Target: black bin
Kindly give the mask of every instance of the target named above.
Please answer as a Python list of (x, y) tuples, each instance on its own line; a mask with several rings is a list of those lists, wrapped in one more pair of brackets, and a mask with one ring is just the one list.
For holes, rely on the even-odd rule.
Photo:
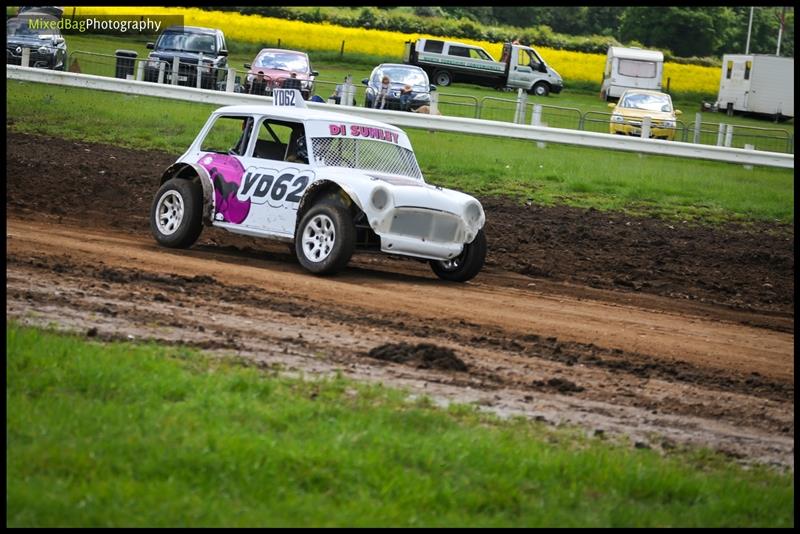
[(129, 50), (116, 50), (115, 54), (116, 60), (116, 68), (115, 77), (117, 78), (126, 79), (127, 75), (134, 75), (135, 65), (135, 61), (137, 57), (137, 52)]

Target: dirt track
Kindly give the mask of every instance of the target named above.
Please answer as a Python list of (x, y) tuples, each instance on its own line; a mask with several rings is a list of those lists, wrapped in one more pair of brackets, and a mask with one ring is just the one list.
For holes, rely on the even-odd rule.
[[(53, 324), (107, 338), (151, 338), (238, 353), (267, 365), (302, 374), (341, 372), (355, 377), (406, 386), (445, 400), (477, 403), (504, 414), (519, 413), (552, 421), (578, 423), (594, 434), (624, 434), (640, 446), (668, 449), (684, 443), (703, 444), (746, 460), (793, 467), (794, 394), (793, 231), (785, 227), (703, 229), (582, 210), (517, 205), (507, 200), (486, 200), (490, 254), (487, 269), (472, 282), (462, 285), (440, 283), (425, 264), (370, 255), (356, 256), (348, 270), (337, 277), (319, 278), (306, 274), (287, 254), (284, 247), (207, 229), (196, 246), (184, 252), (159, 248), (148, 233), (146, 215), (157, 175), (175, 156), (57, 140), (46, 142), (58, 148), (45, 172), (36, 164), (41, 138), (12, 134), (7, 150), (7, 314), (37, 324)], [(617, 263), (600, 258), (602, 250), (612, 250)], [(596, 253), (598, 261), (580, 262)]]

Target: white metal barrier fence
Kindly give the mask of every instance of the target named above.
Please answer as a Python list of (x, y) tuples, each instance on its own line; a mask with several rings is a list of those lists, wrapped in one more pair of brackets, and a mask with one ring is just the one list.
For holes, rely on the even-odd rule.
[[(781, 153), (649, 139), (621, 136), (613, 136), (603, 133), (570, 130), (521, 124), (514, 124), (470, 118), (453, 117), (353, 107), (337, 107), (336, 111), (377, 120), (398, 126), (479, 135), (483, 135), (530, 140), (540, 142), (572, 145), (689, 158), (713, 160), (744, 165), (755, 165), (788, 168), (794, 168), (794, 155)], [(260, 96), (138, 81), (7, 65), (7, 79), (51, 84), (218, 105), (253, 104), (271, 104), (271, 97)], [(308, 102), (310, 108), (331, 109), (329, 104)]]
[[(227, 66), (215, 67), (200, 57), (199, 61), (181, 61), (177, 58), (167, 61), (145, 57), (139, 58), (133, 50), (117, 50), (114, 55), (77, 50), (70, 52), (67, 63), (71, 72), (100, 75), (201, 88), (271, 96), (273, 88), (282, 84), (282, 80), (274, 80), (268, 76), (252, 76)], [(476, 97), (436, 91), (431, 94), (431, 107), (436, 103), (443, 115), (476, 118), (516, 123), (601, 132), (609, 132), (611, 112), (588, 111), (584, 113), (575, 108), (530, 103), (526, 92), (518, 89), (516, 98), (483, 97), (479, 101)], [(684, 142), (743, 148), (751, 144), (753, 150), (794, 153), (794, 137), (787, 130), (778, 129), (726, 124), (722, 137), (716, 135), (717, 123), (702, 122), (702, 113), (697, 113), (693, 127), (678, 119), (675, 127), (665, 136), (662, 128), (658, 137)], [(311, 84), (298, 80), (292, 83), (299, 86), (307, 101), (314, 92), (329, 103), (349, 105), (361, 105), (365, 103), (364, 87), (356, 84), (349, 75), (343, 83), (315, 79)], [(532, 121), (533, 106), (540, 106), (541, 121), (535, 125)], [(640, 131), (639, 137), (649, 137), (638, 121), (630, 126)], [(179, 72), (177, 77), (172, 76), (172, 72)], [(22, 66), (28, 66), (26, 61), (22, 61)]]

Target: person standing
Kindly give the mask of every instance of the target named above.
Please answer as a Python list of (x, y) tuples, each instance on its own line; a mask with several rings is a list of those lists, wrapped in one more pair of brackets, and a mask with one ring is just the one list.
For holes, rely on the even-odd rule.
[(388, 95), (390, 86), (390, 79), (388, 76), (384, 75), (373, 105), (374, 109), (384, 109), (386, 105), (386, 99)]

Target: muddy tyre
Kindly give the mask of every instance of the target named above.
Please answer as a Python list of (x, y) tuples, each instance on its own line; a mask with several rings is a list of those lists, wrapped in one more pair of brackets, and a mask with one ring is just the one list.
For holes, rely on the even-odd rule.
[(438, 277), (444, 280), (458, 282), (465, 282), (473, 278), (479, 273), (483, 266), (485, 261), (487, 246), (484, 231), (480, 230), (474, 240), (465, 246), (461, 254), (452, 260), (442, 261), (431, 260), (430, 264), (433, 271)]
[(313, 206), (305, 213), (297, 227), (295, 235), (295, 249), (298, 262), (308, 271), (320, 275), (333, 274), (343, 269), (349, 261), (355, 249), (356, 230), (348, 209), (338, 201), (326, 200)]
[(173, 178), (164, 183), (155, 195), (151, 208), (150, 219), (151, 232), (158, 243), (164, 246), (172, 248), (187, 248), (194, 244), (202, 230), (202, 189), (200, 183), (189, 180)]

